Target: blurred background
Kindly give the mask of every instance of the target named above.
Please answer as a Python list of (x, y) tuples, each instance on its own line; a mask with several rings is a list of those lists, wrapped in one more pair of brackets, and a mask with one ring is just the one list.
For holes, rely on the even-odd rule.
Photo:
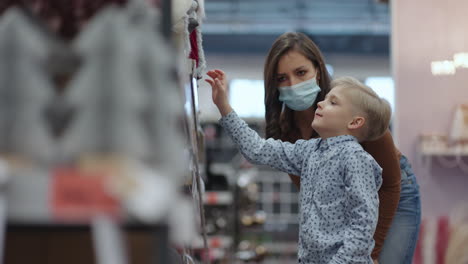
[[(449, 222), (457, 222), (454, 215), (463, 214), (468, 200), (466, 189), (468, 185), (468, 163), (466, 142), (458, 146), (448, 143), (454, 137), (465, 142), (467, 121), (465, 113), (464, 132), (459, 132), (457, 112), (460, 106), (468, 103), (468, 72), (467, 65), (468, 35), (461, 22), (466, 20), (462, 10), (468, 10), (467, 2), (461, 1), (383, 1), (365, 0), (337, 1), (333, 0), (295, 1), (218, 1), (206, 1), (207, 20), (203, 26), (205, 50), (209, 69), (220, 68), (227, 72), (230, 83), (230, 98), (235, 110), (262, 129), (264, 114), (263, 73), (264, 61), (273, 41), (282, 33), (288, 31), (298, 31), (307, 34), (320, 48), (324, 54), (327, 67), (334, 78), (345, 75), (352, 75), (370, 86), (391, 103), (393, 111), (392, 133), (397, 146), (410, 160), (419, 184), (422, 202), (422, 225), (414, 263), (443, 263), (448, 241)], [(258, 194), (257, 209), (266, 212), (266, 223), (254, 239), (249, 228), (241, 228), (248, 233), (243, 238), (265, 246), (280, 256), (293, 250), (297, 238), (296, 191), (286, 175), (257, 168), (255, 178)], [(209, 85), (200, 82), (200, 109), (202, 122), (213, 123), (220, 117), (211, 101)], [(272, 183), (268, 175), (276, 178)], [(462, 249), (468, 252), (468, 245)]]

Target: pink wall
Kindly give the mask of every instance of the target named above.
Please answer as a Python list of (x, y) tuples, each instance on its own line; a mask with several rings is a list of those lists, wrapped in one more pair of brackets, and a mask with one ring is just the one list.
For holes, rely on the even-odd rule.
[(459, 169), (446, 169), (441, 167), (438, 161), (434, 159), (432, 169), (429, 174), (418, 160), (418, 155), (416, 150), (418, 135), (425, 132), (431, 132), (447, 134), (450, 126), (455, 105), (461, 103), (468, 103), (468, 69), (457, 69), (456, 75), (446, 76), (432, 76), (430, 66), (431, 61), (451, 59), (455, 52), (468, 52), (468, 0), (413, 0), (409, 1), (399, 0), (392, 0), (392, 69), (395, 80), (396, 94), (395, 137), (400, 150), (409, 157), (421, 186), (423, 217), (436, 216), (449, 213), (455, 204), (468, 201), (468, 173), (464, 173)]

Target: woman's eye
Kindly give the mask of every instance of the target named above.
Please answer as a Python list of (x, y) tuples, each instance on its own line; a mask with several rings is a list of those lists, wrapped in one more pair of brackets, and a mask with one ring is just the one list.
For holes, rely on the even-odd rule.
[(278, 82), (282, 82), (286, 80), (287, 79), (283, 76), (279, 77), (277, 79)]
[(332, 106), (333, 105), (336, 105), (336, 102), (335, 101), (331, 101)]
[(296, 73), (300, 76), (304, 76), (306, 73), (306, 71), (305, 70), (301, 70)]

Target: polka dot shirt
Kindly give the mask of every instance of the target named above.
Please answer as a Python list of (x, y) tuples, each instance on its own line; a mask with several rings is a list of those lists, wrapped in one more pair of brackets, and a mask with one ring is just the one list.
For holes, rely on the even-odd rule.
[(224, 127), (246, 159), (255, 164), (267, 165), (289, 174), (300, 175), (301, 179), (300, 204), (300, 218), (298, 259), (299, 263), (312, 263), (317, 264), (328, 263), (373, 263), (370, 255), (374, 245), (373, 235), (376, 227), (378, 216), (378, 191), (382, 181), (381, 174), (382, 170), (375, 160), (365, 151), (353, 136), (346, 135), (325, 139), (298, 140), (295, 144), (272, 139), (263, 139), (233, 112), (220, 119), (220, 124)]

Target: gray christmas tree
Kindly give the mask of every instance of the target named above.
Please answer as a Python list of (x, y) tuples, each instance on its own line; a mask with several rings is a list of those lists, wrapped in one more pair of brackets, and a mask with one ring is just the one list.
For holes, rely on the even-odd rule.
[(52, 97), (53, 89), (47, 71), (47, 65), (51, 42), (31, 21), (21, 10), (12, 7), (3, 16), (0, 21), (0, 152), (4, 155), (19, 155), (40, 162), (51, 162), (54, 156), (53, 141), (45, 117), (45, 110), (49, 101)]
[(71, 158), (86, 154), (118, 154), (136, 158), (145, 159), (148, 155), (148, 137), (142, 121), (148, 98), (147, 98), (137, 65), (137, 45), (128, 37), (129, 27), (122, 10), (115, 8), (108, 8), (95, 17), (74, 44), (75, 48), (82, 58), (83, 63), (67, 91), (66, 100), (73, 106), (75, 114), (72, 123), (63, 140), (62, 149), (64, 155)]
[[(127, 10), (129, 21), (132, 25), (132, 38), (138, 45), (139, 68), (141, 69), (141, 76), (145, 86), (149, 101), (146, 113), (146, 127), (150, 134), (151, 160), (153, 165), (160, 169), (168, 169), (175, 178), (186, 172), (186, 167), (181, 164), (188, 162), (183, 160), (186, 141), (183, 136), (184, 106), (185, 108), (181, 86), (186, 84), (177, 79), (177, 67), (179, 56), (176, 56), (175, 51), (170, 49), (166, 41), (159, 32), (160, 26), (160, 17), (156, 14), (152, 8), (144, 7), (149, 4), (144, 1), (132, 1)], [(188, 75), (187, 77), (185, 81), (189, 81)]]

